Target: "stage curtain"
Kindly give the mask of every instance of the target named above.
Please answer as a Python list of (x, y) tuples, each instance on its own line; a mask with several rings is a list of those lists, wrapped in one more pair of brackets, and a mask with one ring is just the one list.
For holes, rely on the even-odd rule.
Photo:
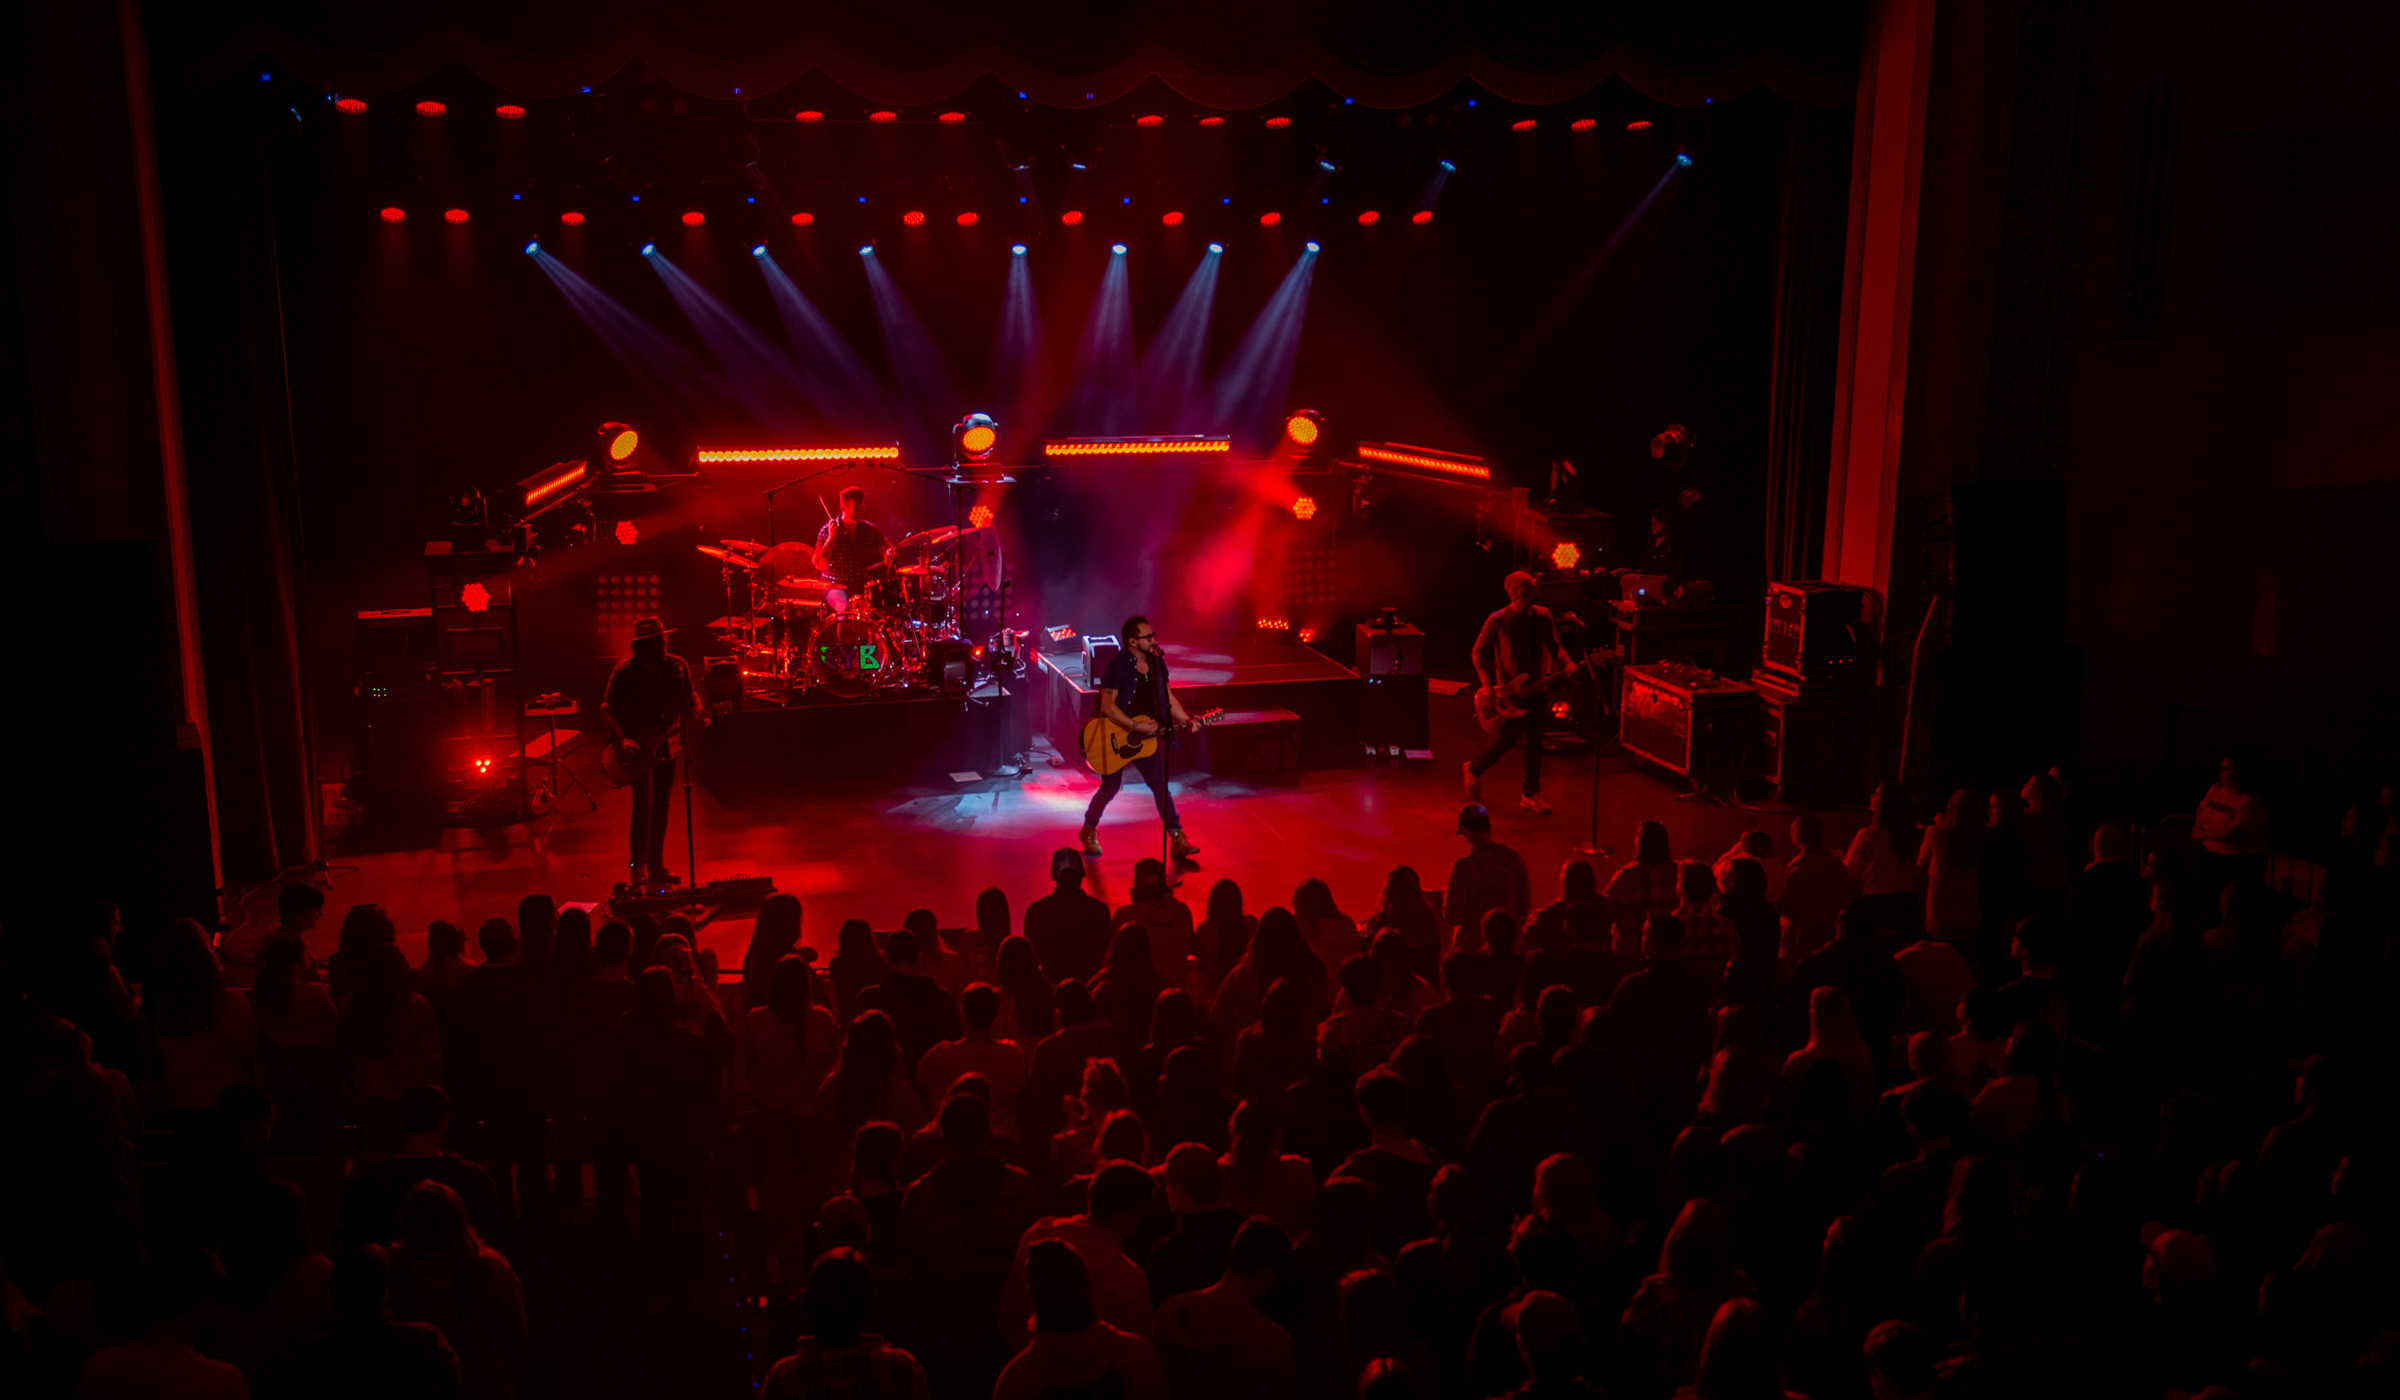
[(847, 5), (770, 0), (350, 0), (338, 6), (292, 0), (151, 0), (150, 23), (160, 83), (183, 90), (211, 87), (258, 63), (347, 94), (372, 96), (409, 87), (452, 64), (516, 97), (567, 96), (640, 63), (691, 94), (724, 100), (773, 92), (817, 68), (860, 98), (895, 106), (942, 101), (989, 73), (1037, 101), (1065, 107), (1112, 101), (1155, 75), (1185, 99), (1233, 110), (1272, 102), (1312, 79), (1372, 107), (1401, 107), (1433, 100), (1469, 78), (1505, 100), (1536, 104), (1567, 100), (1614, 76), (1659, 99), (1684, 106), (1762, 86), (1798, 101), (1838, 107), (1852, 101), (1860, 19), (1857, 1), (1711, 0), (1675, 5), (1517, 0), (1175, 0), (1066, 4), (1051, 0), (967, 0)]

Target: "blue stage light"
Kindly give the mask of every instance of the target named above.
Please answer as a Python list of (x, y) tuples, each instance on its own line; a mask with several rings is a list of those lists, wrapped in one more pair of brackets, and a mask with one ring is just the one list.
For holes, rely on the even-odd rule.
[(1304, 246), (1307, 253), (1314, 254), (1320, 252), (1320, 245), (1314, 241), (1309, 241)]
[(528, 256), (540, 253), (538, 241), (529, 241), (524, 247), (524, 251)]
[(1676, 163), (1679, 167), (1688, 168), (1692, 166), (1694, 159), (1687, 153), (1679, 153), (1676, 157)]
[(656, 252), (655, 244), (649, 243), (645, 243), (639, 250), (642, 256), (648, 257), (654, 255)]
[(522, 193), (512, 193), (511, 198), (512, 202), (521, 202), (522, 198)]
[(1013, 256), (1024, 256), (1027, 252), (1027, 246), (1020, 243), (1011, 245), (1011, 251)]
[(1121, 256), (1126, 254), (1127, 248), (1125, 244), (1120, 243), (1116, 244), (1112, 244), (1111, 249), (1113, 255)]
[(641, 202), (641, 196), (635, 194), (630, 197), (631, 202)]
[(1221, 255), (1224, 250), (1222, 244), (1213, 242), (1208, 245), (1208, 253)]
[(768, 250), (766, 245), (762, 244), (754, 245), (751, 251), (753, 256), (762, 258), (767, 256)]
[(873, 244), (865, 244), (860, 246), (859, 251), (860, 256), (870, 256), (875, 252)]
[(1445, 158), (1439, 161), (1440, 169), (1447, 173), (1455, 173), (1457, 166), (1452, 160)]
[(1317, 163), (1320, 170), (1329, 173), (1337, 172), (1338, 167), (1333, 161), (1326, 159), (1320, 159)]

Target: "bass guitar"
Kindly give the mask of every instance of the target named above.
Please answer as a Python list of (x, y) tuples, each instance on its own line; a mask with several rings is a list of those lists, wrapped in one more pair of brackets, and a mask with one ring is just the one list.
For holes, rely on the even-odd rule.
[(1526, 715), (1529, 704), (1543, 693), (1580, 675), (1589, 673), (1602, 658), (1592, 657), (1545, 676), (1517, 676), (1498, 686), (1480, 688), (1474, 693), (1473, 704), (1476, 717), (1484, 732), (1495, 732), (1505, 721)]
[[(1147, 736), (1136, 733), (1131, 727), (1097, 714), (1085, 723), (1081, 731), (1081, 748), (1093, 772), (1105, 777), (1156, 753), (1164, 730)], [(1222, 707), (1204, 712), (1177, 728), (1194, 729), (1217, 722), (1225, 716)]]

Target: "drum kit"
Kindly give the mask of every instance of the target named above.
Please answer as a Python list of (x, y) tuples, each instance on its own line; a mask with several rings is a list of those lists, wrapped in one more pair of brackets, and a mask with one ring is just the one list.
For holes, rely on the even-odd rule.
[(810, 692), (851, 700), (923, 687), (942, 688), (944, 660), (956, 654), (961, 622), (960, 559), (972, 570), (981, 553), (963, 554), (959, 547), (986, 527), (970, 525), (963, 529), (946, 526), (909, 535), (893, 547), (893, 559), (859, 585), (845, 588), (817, 576), (810, 545), (792, 540), (770, 546), (736, 538), (697, 546), (698, 551), (720, 563), (729, 612), (714, 625), (739, 661), (746, 692), (788, 703)]

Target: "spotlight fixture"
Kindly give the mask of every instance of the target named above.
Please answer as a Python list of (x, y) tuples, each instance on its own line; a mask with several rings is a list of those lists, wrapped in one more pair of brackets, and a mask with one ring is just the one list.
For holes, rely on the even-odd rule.
[(1675, 158), (1676, 166), (1683, 168), (1690, 168), (1693, 164), (1693, 157), (1687, 152), (1678, 152)]
[(1411, 215), (1412, 223), (1419, 225), (1429, 224), (1433, 216), (1431, 209), (1421, 209)]
[(1304, 244), (1305, 251), (1309, 254), (1313, 255), (1320, 252), (1320, 245), (1316, 242), (1312, 240)]
[(1209, 115), (1199, 118), (1198, 125), (1204, 128), (1220, 127), (1225, 124), (1225, 119), (1220, 115)]
[(1267, 129), (1274, 130), (1288, 129), (1292, 124), (1292, 117), (1279, 115), (1266, 118), (1264, 124)]
[(396, 225), (403, 223), (406, 218), (405, 210), (396, 206), (391, 206), (381, 209), (379, 216), (384, 223)]
[(996, 451), (998, 438), (996, 421), (988, 414), (976, 411), (962, 419), (954, 426), (952, 436), (957, 459), (962, 464), (978, 464), (988, 461)]
[(1151, 128), (1163, 125), (1164, 120), (1163, 116), (1155, 114), (1147, 114), (1136, 117), (1136, 126), (1146, 128)]
[(618, 467), (630, 460), (639, 446), (640, 438), (637, 431), (625, 423), (611, 421), (599, 426), (597, 433), (603, 447), (603, 456), (612, 467)]
[(790, 217), (791, 224), (795, 227), (807, 227), (813, 224), (815, 220), (813, 213), (803, 211), (793, 213)]
[(937, 119), (940, 124), (949, 125), (960, 125), (966, 123), (967, 115), (962, 111), (951, 110), (940, 113)]
[(1597, 129), (1598, 123), (1596, 119), (1586, 117), (1577, 119), (1571, 122), (1569, 126), (1570, 131), (1580, 133), (1592, 132)]
[(527, 519), (571, 497), (587, 481), (588, 467), (584, 459), (558, 462), (515, 483), (517, 518)]
[(975, 227), (979, 221), (979, 215), (973, 211), (964, 211), (955, 216), (955, 223), (960, 227)]
[(1489, 483), (1492, 471), (1482, 458), (1405, 444), (1361, 442), (1358, 446), (1358, 457), (1368, 461), (1382, 463), (1401, 469), (1404, 473), (1434, 478)]
[(1551, 552), (1550, 559), (1554, 567), (1564, 570), (1573, 570), (1581, 559), (1581, 551), (1574, 541), (1560, 541)]
[(702, 227), (706, 221), (706, 216), (702, 211), (693, 210), (682, 213), (680, 221), (684, 226), (692, 228)]
[(1371, 209), (1361, 212), (1357, 217), (1357, 223), (1363, 227), (1374, 227), (1379, 221), (1380, 216), (1378, 211)]
[(1111, 244), (1112, 255), (1117, 256), (1124, 256), (1127, 252), (1127, 246), (1121, 243)]
[(1304, 494), (1297, 497), (1290, 506), (1291, 513), (1298, 521), (1307, 521), (1313, 518), (1319, 508), (1312, 497)]
[(526, 255), (530, 256), (540, 253), (538, 241), (529, 240), (524, 246), (523, 250)]
[(520, 105), (512, 104), (502, 104), (495, 108), (495, 116), (503, 120), (522, 120), (526, 114), (526, 109)]
[(354, 115), (363, 113), (368, 110), (367, 103), (360, 99), (344, 97), (336, 100), (333, 105), (338, 112), (348, 115)]
[(655, 256), (656, 251), (656, 247), (654, 243), (644, 243), (639, 250), (640, 254), (645, 257)]
[(873, 245), (870, 243), (861, 245), (858, 250), (860, 256), (864, 257), (873, 255), (875, 250)]
[(1323, 431), (1323, 415), (1312, 409), (1301, 409), (1288, 414), (1284, 424), (1284, 436), (1289, 443), (1304, 450), (1313, 447), (1320, 441)]
[(805, 124), (815, 124), (823, 122), (824, 116), (822, 111), (811, 109), (805, 109), (795, 113), (795, 121)]
[(1021, 243), (1011, 244), (1011, 252), (1012, 256), (1024, 256), (1027, 252), (1027, 246)]
[(563, 212), (560, 216), (560, 223), (566, 227), (581, 227), (585, 221), (585, 217), (581, 212), (571, 210)]
[(895, 444), (846, 446), (798, 446), (751, 448), (700, 448), (692, 455), (695, 464), (787, 463), (822, 461), (897, 461), (900, 457), (900, 448)]
[(971, 508), (968, 514), (968, 521), (973, 528), (980, 529), (990, 526), (996, 518), (996, 512), (990, 505), (980, 503)]
[(897, 123), (898, 115), (895, 111), (885, 110), (870, 112), (869, 117), (870, 123), (881, 124), (888, 124)]
[(1080, 210), (1071, 209), (1064, 212), (1061, 216), (1061, 224), (1072, 228), (1081, 224), (1084, 216)]
[(441, 102), (433, 100), (424, 100), (415, 104), (415, 109), (419, 114), (431, 117), (436, 117), (444, 115), (447, 107)]
[(754, 245), (751, 251), (753, 257), (763, 258), (768, 255), (768, 249), (766, 245), (762, 243)]
[(1445, 173), (1455, 173), (1458, 168), (1455, 162), (1448, 158), (1444, 158), (1439, 161), (1440, 169)]
[(444, 217), (446, 222), (455, 225), (462, 225), (469, 222), (470, 216), (468, 211), (462, 208), (452, 208), (445, 211)]
[(1654, 123), (1647, 119), (1637, 119), (1627, 123), (1625, 129), (1630, 132), (1635, 131), (1644, 131), (1652, 129)]
[(1170, 210), (1163, 214), (1161, 218), (1162, 225), (1168, 227), (1179, 227), (1184, 221), (1184, 215), (1179, 211)]
[(923, 211), (911, 210), (903, 213), (902, 220), (903, 224), (908, 227), (921, 227), (926, 221), (926, 216)]
[(1207, 251), (1213, 255), (1221, 255), (1224, 250), (1222, 243), (1211, 242), (1207, 247)]
[(1282, 220), (1280, 213), (1275, 211), (1268, 211), (1260, 216), (1258, 222), (1263, 227), (1274, 227), (1279, 225)]
[(1513, 122), (1511, 126), (1512, 131), (1521, 133), (1534, 131), (1538, 126), (1538, 121), (1530, 117)]
[(1081, 438), (1051, 438), (1044, 444), (1043, 453), (1046, 458), (1165, 456), (1227, 454), (1231, 449), (1231, 440), (1223, 435)]
[(1320, 171), (1326, 173), (1338, 173), (1338, 165), (1331, 159), (1320, 157), (1317, 164)]

